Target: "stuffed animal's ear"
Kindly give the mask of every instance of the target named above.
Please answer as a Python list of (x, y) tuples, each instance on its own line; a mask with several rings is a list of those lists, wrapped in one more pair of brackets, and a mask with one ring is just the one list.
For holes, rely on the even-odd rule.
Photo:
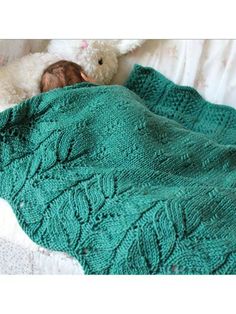
[(127, 53), (134, 50), (135, 49), (143, 44), (145, 40), (129, 40), (123, 39), (125, 40), (111, 40), (111, 43), (117, 50), (118, 55), (126, 54)]

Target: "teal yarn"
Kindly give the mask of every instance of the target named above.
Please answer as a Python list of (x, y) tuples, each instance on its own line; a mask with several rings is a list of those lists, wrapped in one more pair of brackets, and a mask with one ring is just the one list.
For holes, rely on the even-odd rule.
[(193, 88), (176, 85), (155, 70), (136, 65), (124, 86), (102, 86), (84, 83), (38, 95), (0, 114), (0, 196), (9, 201), (22, 228), (34, 242), (51, 250), (63, 251), (79, 260), (87, 274), (236, 274), (236, 111), (230, 107), (212, 104), (204, 100)]

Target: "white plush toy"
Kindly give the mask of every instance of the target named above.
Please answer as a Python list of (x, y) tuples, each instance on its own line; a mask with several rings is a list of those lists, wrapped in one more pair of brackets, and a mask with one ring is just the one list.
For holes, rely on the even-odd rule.
[(77, 63), (82, 67), (85, 74), (94, 79), (97, 84), (108, 84), (116, 72), (118, 67), (118, 57), (123, 54), (127, 53), (131, 51), (142, 44), (144, 40), (51, 40), (47, 48), (48, 52), (35, 53), (27, 55), (0, 68), (0, 112), (23, 100), (32, 97), (40, 92), (39, 85), (42, 73), (49, 65), (63, 59)]
[(145, 40), (51, 40), (48, 47), (48, 52), (52, 54), (57, 55), (60, 59), (64, 59), (72, 61), (79, 64), (87, 75), (95, 80), (99, 84), (109, 84), (114, 75), (117, 71), (118, 65), (118, 57), (131, 51), (140, 46)]
[(25, 99), (29, 98), (36, 95), (40, 93), (40, 82), (41, 76), (45, 68), (47, 68), (49, 65), (58, 61), (58, 57), (55, 56), (48, 53), (35, 53), (27, 55), (4, 66), (0, 67), (0, 112), (10, 107), (11, 107)]

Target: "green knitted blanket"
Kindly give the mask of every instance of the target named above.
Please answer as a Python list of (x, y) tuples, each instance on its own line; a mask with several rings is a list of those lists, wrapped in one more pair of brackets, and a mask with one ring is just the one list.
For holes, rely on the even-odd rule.
[(207, 103), (193, 88), (176, 85), (153, 69), (136, 65), (125, 86), (98, 86), (94, 84), (82, 83), (36, 96), (0, 114), (0, 196), (9, 201), (22, 228), (34, 242), (51, 250), (63, 251), (78, 259), (87, 274), (236, 274), (236, 111), (229, 107)]

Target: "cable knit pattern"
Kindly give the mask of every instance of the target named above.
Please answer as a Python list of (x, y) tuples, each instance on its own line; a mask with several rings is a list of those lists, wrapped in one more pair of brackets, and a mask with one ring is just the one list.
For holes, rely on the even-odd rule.
[(63, 251), (77, 258), (87, 274), (236, 274), (236, 110), (226, 106), (217, 106), (205, 101), (193, 88), (178, 86), (153, 69), (136, 65), (125, 86), (101, 86), (85, 83), (48, 92), (28, 100), (0, 114), (0, 196), (9, 201), (23, 229), (33, 241), (51, 250)]

